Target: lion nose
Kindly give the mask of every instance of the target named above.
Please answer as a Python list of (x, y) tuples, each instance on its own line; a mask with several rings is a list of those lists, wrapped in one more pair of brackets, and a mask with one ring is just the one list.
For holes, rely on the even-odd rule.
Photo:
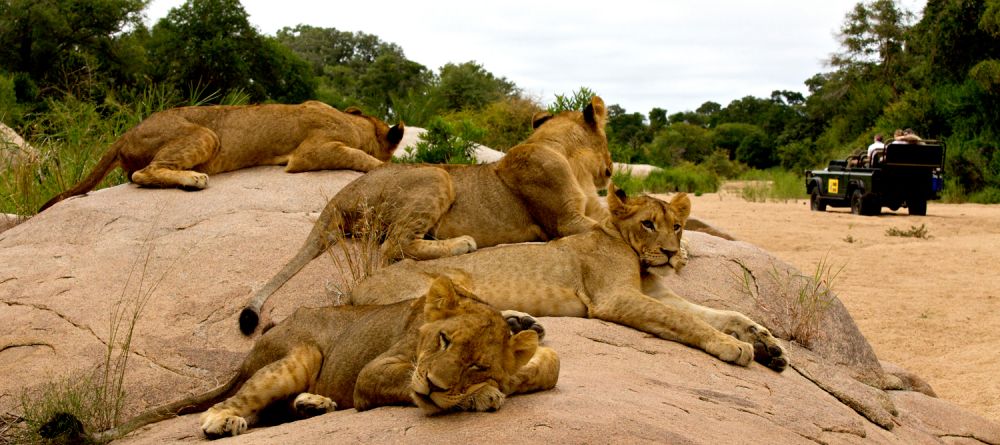
[(672, 258), (676, 253), (676, 250), (669, 250), (664, 248), (660, 248), (661, 252), (668, 258), (668, 260)]

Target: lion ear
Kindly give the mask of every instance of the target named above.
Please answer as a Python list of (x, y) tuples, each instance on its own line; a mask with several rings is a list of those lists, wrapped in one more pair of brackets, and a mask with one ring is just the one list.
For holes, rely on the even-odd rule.
[(608, 189), (607, 200), (608, 208), (611, 214), (616, 216), (620, 216), (626, 213), (625, 204), (628, 198), (625, 192), (619, 188), (613, 183), (609, 183)]
[(533, 115), (532, 120), (532, 125), (533, 129), (536, 129), (553, 117), (553, 114), (543, 111), (542, 112), (538, 112)]
[(592, 98), (590, 103), (584, 108), (583, 113), (585, 121), (595, 128), (604, 129), (607, 121), (607, 112), (604, 101), (600, 97), (595, 95)]
[(344, 110), (345, 113), (360, 116), (364, 115), (361, 109), (355, 106), (351, 106)]
[(690, 214), (691, 206), (690, 200), (686, 193), (681, 192), (675, 195), (670, 202), (670, 207), (678, 216), (685, 223)]
[(510, 338), (509, 345), (514, 357), (515, 365), (512, 369), (512, 371), (518, 370), (530, 361), (537, 351), (538, 345), (538, 334), (533, 330), (528, 329), (517, 333)]
[(393, 145), (397, 144), (402, 140), (404, 133), (405, 127), (404, 123), (401, 121), (395, 125), (396, 126), (391, 127), (387, 135), (388, 142)]
[(459, 297), (456, 292), (453, 284), (451, 280), (444, 276), (438, 276), (432, 283), (426, 297), (424, 309), (425, 318), (429, 321), (439, 320), (450, 317), (459, 306)]

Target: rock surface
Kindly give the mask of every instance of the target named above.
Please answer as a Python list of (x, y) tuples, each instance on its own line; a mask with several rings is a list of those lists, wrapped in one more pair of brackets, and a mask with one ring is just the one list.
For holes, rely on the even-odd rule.
[[(351, 172), (283, 173), (279, 167), (264, 167), (213, 176), (209, 188), (200, 192), (142, 189), (127, 184), (67, 200), (0, 235), (0, 385), (0, 412), (17, 412), (21, 391), (40, 388), (55, 379), (89, 371), (101, 360), (109, 334), (109, 312), (116, 302), (150, 294), (136, 330), (126, 384), (130, 413), (209, 389), (229, 377), (252, 342), (238, 332), (236, 318), (247, 297), (296, 252), (326, 200), (358, 174)], [(1000, 443), (1000, 426), (921, 392), (883, 389), (908, 387), (896, 369), (887, 374), (839, 301), (830, 294), (829, 306), (817, 319), (818, 331), (809, 337), (809, 349), (789, 342), (792, 367), (780, 375), (756, 364), (743, 368), (724, 364), (699, 351), (598, 320), (542, 318), (547, 330), (546, 342), (563, 358), (560, 382), (554, 391), (514, 397), (497, 413), (464, 413), (428, 418), (414, 408), (382, 408), (362, 413), (343, 411), (281, 426), (257, 429), (237, 439), (242, 444), (298, 441), (448, 443), (519, 441), (573, 443), (613, 442), (624, 443)], [(663, 278), (680, 294), (706, 305), (743, 311), (786, 339), (797, 336), (788, 303), (796, 299), (795, 270), (751, 245), (687, 231), (691, 246), (691, 262), (682, 273)], [(330, 305), (338, 271), (326, 256), (319, 258), (281, 289), (264, 309), (264, 319), (281, 320), (299, 305)], [(196, 414), (152, 425), (124, 439), (123, 443), (201, 442)], [(139, 271), (125, 287), (135, 259), (146, 275), (138, 292)]]

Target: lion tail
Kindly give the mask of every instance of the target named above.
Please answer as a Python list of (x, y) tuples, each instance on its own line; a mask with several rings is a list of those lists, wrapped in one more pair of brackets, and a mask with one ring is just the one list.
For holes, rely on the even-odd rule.
[(296, 255), (252, 297), (250, 301), (240, 313), (239, 322), (241, 332), (245, 335), (251, 335), (258, 325), (260, 310), (269, 297), (280, 288), (310, 262), (336, 243), (340, 236), (329, 236), (333, 230), (343, 230), (344, 224), (344, 216), (341, 210), (335, 205), (335, 201), (331, 201), (322, 212), (304, 243)]
[(98, 185), (111, 170), (118, 166), (119, 162), (119, 154), (124, 143), (121, 137), (107, 150), (87, 177), (68, 190), (60, 193), (48, 201), (39, 208), (39, 213), (59, 202), (67, 198), (83, 194), (88, 192)]
[(39, 434), (46, 438), (68, 437), (73, 442), (83, 442), (104, 443), (123, 436), (146, 425), (182, 415), (202, 411), (223, 400), (236, 389), (245, 378), (242, 371), (236, 374), (226, 383), (204, 393), (154, 408), (139, 415), (112, 429), (93, 433), (84, 437), (82, 425), (74, 415), (63, 412), (57, 413), (39, 428)]

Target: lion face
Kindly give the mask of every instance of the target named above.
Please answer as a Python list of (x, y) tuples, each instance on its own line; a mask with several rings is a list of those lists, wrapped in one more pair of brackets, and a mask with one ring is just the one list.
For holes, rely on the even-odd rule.
[(509, 326), (497, 310), (472, 299), (467, 291), (455, 287), (448, 278), (435, 279), (426, 298), (424, 310), (426, 321), (421, 328), (415, 369), (411, 378), (411, 396), (415, 404), (429, 414), (455, 410), (491, 411), (498, 409), (505, 399), (505, 391), (511, 376), (533, 356), (538, 345), (537, 333), (530, 330), (511, 335)]
[(679, 193), (668, 203), (649, 196), (629, 197), (621, 190), (611, 185), (608, 195), (608, 204), (614, 224), (625, 240), (637, 252), (642, 267), (652, 267), (669, 266), (676, 269), (681, 257), (680, 253), (683, 229), (690, 212), (691, 202), (685, 193)]

